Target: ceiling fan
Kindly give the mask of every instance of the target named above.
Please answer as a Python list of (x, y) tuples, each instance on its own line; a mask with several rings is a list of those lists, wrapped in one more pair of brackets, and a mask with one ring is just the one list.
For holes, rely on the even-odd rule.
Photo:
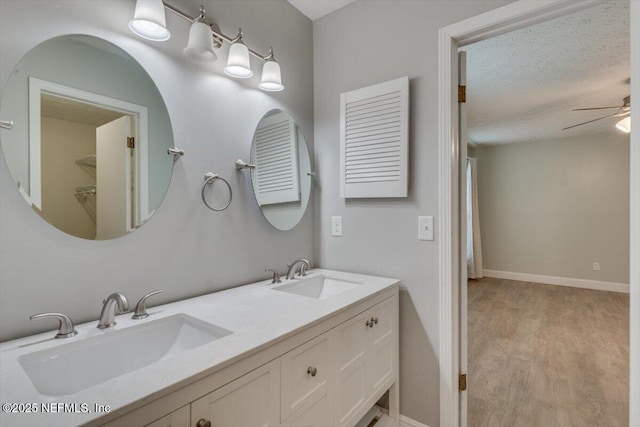
[(629, 118), (631, 111), (631, 98), (632, 97), (628, 96), (623, 99), (623, 106), (599, 107), (585, 108), (575, 109), (571, 111), (573, 111), (605, 110), (606, 109), (617, 109), (618, 111), (595, 119), (584, 122), (561, 129), (566, 130), (570, 129), (590, 123), (611, 117), (618, 117), (623, 118), (616, 126), (621, 130), (628, 133), (630, 132), (630, 123), (622, 123), (625, 122), (630, 122)]

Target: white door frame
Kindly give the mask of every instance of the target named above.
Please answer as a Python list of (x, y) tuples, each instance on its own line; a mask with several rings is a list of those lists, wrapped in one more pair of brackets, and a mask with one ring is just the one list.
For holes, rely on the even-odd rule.
[[(457, 51), (462, 46), (583, 9), (602, 2), (590, 0), (577, 2), (572, 0), (541, 0), (537, 1), (518, 1), (488, 12), (442, 28), (439, 33), (439, 174), (440, 178), (439, 201), (440, 241), (439, 245), (440, 315), (439, 364), (440, 376), (440, 427), (460, 427), (460, 398), (458, 386), (460, 344), (459, 339), (460, 323), (459, 296), (461, 255), (466, 252), (466, 247), (460, 247), (459, 178), (459, 162), (462, 149), (458, 141), (457, 70)], [(632, 128), (637, 131), (631, 134), (630, 149), (630, 358), (630, 425), (640, 426), (640, 115), (638, 110), (631, 114)], [(633, 99), (640, 99), (640, 1), (630, 1), (631, 39), (631, 94)]]
[(49, 94), (87, 104), (133, 116), (136, 120), (136, 142), (138, 149), (134, 151), (136, 171), (134, 177), (136, 181), (136, 192), (134, 196), (136, 201), (136, 224), (148, 218), (149, 179), (148, 175), (148, 108), (143, 106), (55, 83), (29, 76), (29, 189), (28, 193), (21, 191), (28, 203), (42, 210), (41, 201), (41, 94)]

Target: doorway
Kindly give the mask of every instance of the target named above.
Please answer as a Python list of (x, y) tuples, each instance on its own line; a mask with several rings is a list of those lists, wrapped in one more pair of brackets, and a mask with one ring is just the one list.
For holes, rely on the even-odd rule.
[[(440, 300), (441, 316), (440, 333), (440, 390), (441, 408), (440, 413), (442, 426), (466, 426), (466, 394), (459, 392), (461, 365), (460, 350), (466, 343), (466, 337), (461, 336), (461, 322), (464, 315), (460, 309), (460, 287), (462, 283), (462, 268), (466, 268), (466, 249), (461, 243), (460, 185), (462, 181), (463, 162), (467, 158), (466, 145), (459, 144), (457, 102), (457, 52), (460, 47), (517, 29), (593, 6), (597, 2), (578, 2), (550, 1), (543, 4), (530, 2), (517, 2), (476, 17), (443, 28), (440, 32), (440, 147), (440, 221), (442, 238), (440, 242), (440, 281), (441, 285)], [(640, 325), (638, 285), (640, 281), (640, 237), (638, 233), (640, 209), (638, 205), (640, 189), (640, 151), (636, 148), (640, 142), (637, 134), (631, 133), (631, 148), (630, 195), (631, 199), (630, 308), (631, 331), (630, 412), (631, 426), (640, 422), (640, 404), (637, 387), (640, 382), (637, 355), (640, 350), (639, 341)], [(636, 44), (640, 38), (639, 22), (640, 4), (631, 1), (631, 51), (637, 50)], [(632, 57), (631, 70), (631, 96), (639, 97), (637, 80), (640, 76), (640, 64), (637, 57)], [(637, 113), (631, 115), (631, 124), (640, 127)]]

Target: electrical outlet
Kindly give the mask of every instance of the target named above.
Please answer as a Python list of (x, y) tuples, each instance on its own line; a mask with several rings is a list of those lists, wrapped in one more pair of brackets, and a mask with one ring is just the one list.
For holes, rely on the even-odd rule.
[(593, 262), (593, 271), (599, 271), (600, 269), (600, 263), (598, 262)]
[(337, 237), (342, 237), (343, 235), (342, 216), (332, 216), (331, 219), (331, 226), (332, 236)]

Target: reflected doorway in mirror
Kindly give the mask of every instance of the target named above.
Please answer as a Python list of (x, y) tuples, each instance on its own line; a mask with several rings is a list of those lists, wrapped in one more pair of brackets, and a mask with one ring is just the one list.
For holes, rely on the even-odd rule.
[[(148, 168), (147, 118), (148, 112), (146, 107), (30, 77), (29, 90), (30, 153), (30, 199), (33, 208), (57, 228), (70, 234), (87, 239), (102, 240), (116, 238), (129, 232), (148, 218), (148, 184), (145, 172)], [(86, 215), (79, 215), (77, 207), (69, 199), (71, 188), (93, 186), (93, 191), (81, 191), (74, 194)], [(73, 162), (83, 173), (69, 167)]]

